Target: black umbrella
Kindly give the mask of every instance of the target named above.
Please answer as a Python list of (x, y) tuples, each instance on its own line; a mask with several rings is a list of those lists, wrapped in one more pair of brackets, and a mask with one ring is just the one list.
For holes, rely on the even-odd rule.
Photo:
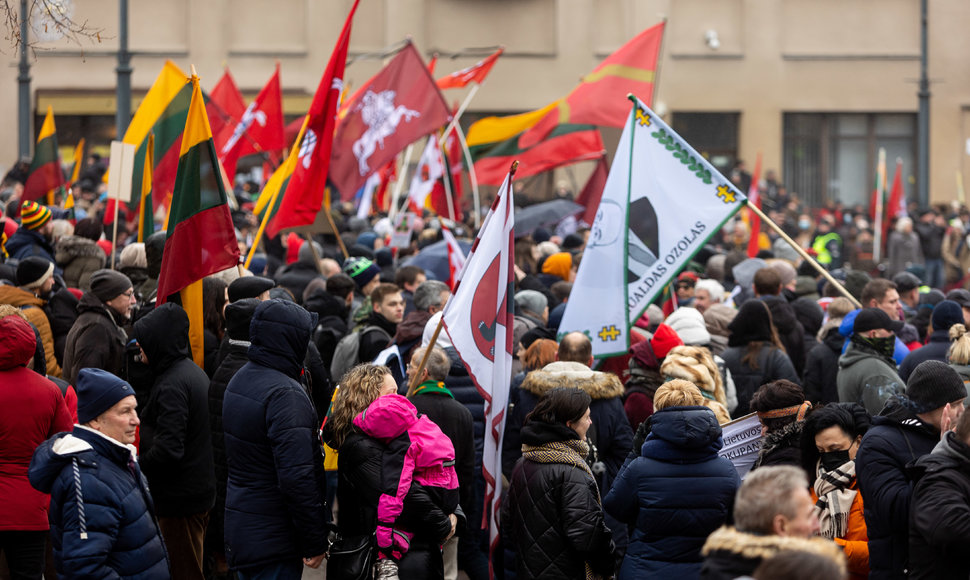
[(530, 234), (539, 227), (555, 225), (570, 215), (574, 215), (585, 210), (584, 206), (565, 199), (557, 199), (536, 204), (517, 210), (514, 216), (515, 224), (514, 228), (516, 237), (521, 237)]
[[(449, 267), (446, 241), (442, 240), (424, 247), (419, 253), (403, 262), (401, 266), (410, 265), (418, 266), (424, 269), (428, 278), (447, 282), (449, 279), (450, 268)], [(459, 246), (467, 257), (471, 247), (471, 244), (462, 240), (458, 240)]]

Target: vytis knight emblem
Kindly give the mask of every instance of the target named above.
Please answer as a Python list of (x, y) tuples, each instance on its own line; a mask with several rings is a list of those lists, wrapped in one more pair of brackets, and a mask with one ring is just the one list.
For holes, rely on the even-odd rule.
[(368, 166), (368, 160), (379, 146), (382, 150), (384, 146), (384, 140), (394, 134), (402, 120), (409, 122), (413, 119), (422, 116), (419, 112), (394, 103), (396, 92), (392, 90), (387, 90), (376, 93), (368, 89), (361, 101), (353, 110), (353, 114), (360, 111), (362, 120), (368, 128), (364, 132), (353, 144), (352, 150), (358, 162), (358, 168), (361, 176), (366, 176), (374, 171)]

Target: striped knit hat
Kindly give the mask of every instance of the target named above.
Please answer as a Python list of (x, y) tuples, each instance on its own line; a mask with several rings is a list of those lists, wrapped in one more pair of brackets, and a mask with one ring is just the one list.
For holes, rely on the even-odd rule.
[(45, 206), (39, 204), (35, 201), (25, 201), (22, 206), (21, 213), (21, 220), (22, 226), (30, 230), (38, 230), (51, 220), (52, 214), (50, 210)]

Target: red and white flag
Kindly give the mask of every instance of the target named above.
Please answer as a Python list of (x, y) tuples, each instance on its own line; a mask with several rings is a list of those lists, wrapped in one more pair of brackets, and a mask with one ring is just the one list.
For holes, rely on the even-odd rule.
[(450, 114), (443, 98), (413, 44), (407, 44), (368, 84), (348, 106), (346, 117), (341, 120), (334, 136), (331, 161), (328, 178), (345, 201), (349, 201), (372, 173), (382, 167), (408, 145), (446, 124), (450, 119)]
[(215, 146), (219, 151), (231, 135), (234, 127), (242, 117), (246, 109), (244, 100), (227, 66), (223, 75), (209, 94), (209, 100), (206, 107)]
[(454, 291), (461, 277), (463, 269), (466, 263), (466, 257), (453, 233), (446, 227), (442, 225), (442, 233), (443, 237), (446, 242), (449, 267), (449, 277), (448, 284), (450, 289)]
[(439, 89), (443, 90), (454, 88), (462, 88), (473, 82), (481, 84), (505, 49), (501, 47), (499, 50), (473, 65), (452, 73), (437, 80), (436, 83)]
[[(752, 211), (749, 213), (750, 219), (750, 234), (747, 252), (749, 258), (755, 258), (760, 250), (759, 245), (760, 240), (761, 220), (757, 214)], [(748, 205), (761, 209), (760, 191), (759, 187), (762, 159), (761, 153), (759, 151), (755, 167), (755, 171), (748, 192)]]
[(436, 183), (444, 176), (444, 168), (436, 134), (432, 135), (428, 138), (427, 143), (411, 181), (408, 197), (409, 205), (416, 214), (421, 215), (422, 211), (426, 205), (427, 198), (434, 188)]
[[(337, 111), (341, 94), (349, 44), (352, 21), (360, 0), (355, 0), (337, 42), (307, 114), (306, 131), (301, 142), (296, 165), (289, 181), (279, 209), (266, 229), (268, 237), (275, 237), (282, 229), (312, 224), (324, 203), (324, 193), (331, 160)], [(356, 188), (349, 195), (356, 193)]]
[(264, 151), (275, 151), (285, 148), (279, 67), (278, 63), (275, 72), (254, 100), (246, 109), (219, 151), (219, 158), (230, 180), (234, 179), (238, 160), (242, 157)]
[[(514, 281), (513, 269), (514, 219), (512, 186), (513, 169), (507, 176), (492, 206), (470, 251), (462, 276), (442, 315), (444, 327), (485, 402), (486, 429), (483, 462), (483, 473), (486, 485), (485, 505), (491, 507), (491, 514), (486, 514), (489, 531), (490, 554), (498, 547), (500, 489), (502, 472), (501, 454), (511, 373), (513, 332), (513, 305), (511, 299)], [(495, 558), (490, 558), (490, 574), (494, 577), (493, 563)]]

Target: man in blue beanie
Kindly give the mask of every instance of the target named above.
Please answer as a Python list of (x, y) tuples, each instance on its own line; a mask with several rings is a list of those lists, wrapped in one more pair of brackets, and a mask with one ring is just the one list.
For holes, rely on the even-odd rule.
[(949, 331), (954, 324), (964, 324), (963, 310), (959, 304), (950, 300), (943, 300), (933, 310), (931, 318), (932, 330), (925, 345), (909, 353), (899, 366), (899, 375), (904, 381), (908, 381), (910, 375), (919, 364), (927, 360), (935, 360), (947, 362), (947, 356), (951, 342)]
[(51, 533), (56, 569), (60, 577), (167, 579), (171, 577), (167, 555), (153, 510), (146, 479), (141, 473), (134, 444), (139, 423), (135, 393), (128, 383), (106, 371), (85, 367), (79, 373), (77, 382), (78, 422), (70, 433), (60, 433), (39, 446), (34, 454), (29, 471), (30, 482), (35, 489), (51, 495), (50, 511)]

